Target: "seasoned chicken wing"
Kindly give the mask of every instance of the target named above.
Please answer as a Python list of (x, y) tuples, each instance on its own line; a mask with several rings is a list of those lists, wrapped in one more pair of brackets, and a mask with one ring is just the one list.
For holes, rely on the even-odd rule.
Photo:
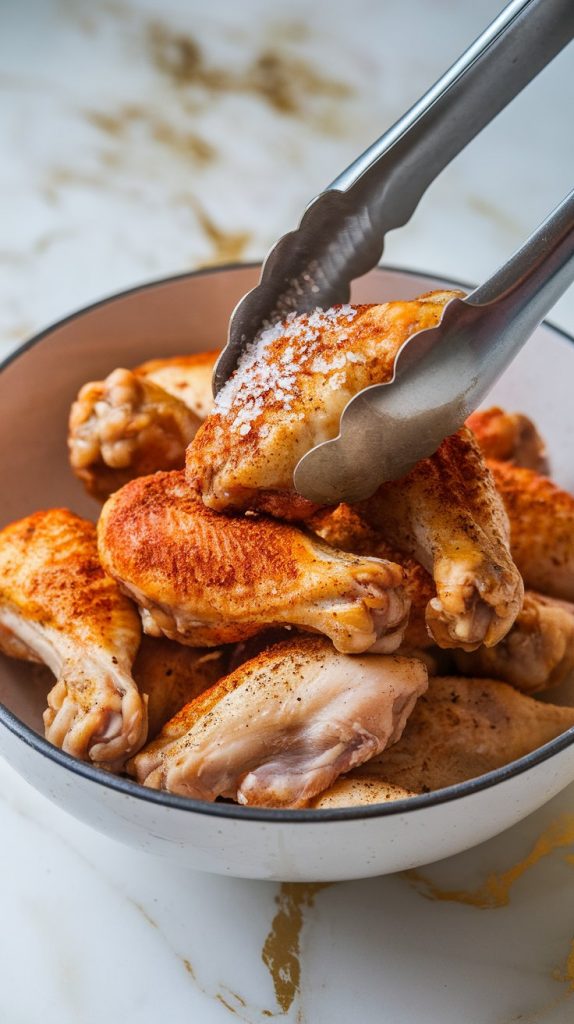
[(379, 559), (354, 556), (333, 549), (295, 527), (263, 517), (223, 516), (209, 510), (191, 491), (182, 472), (162, 473), (132, 481), (109, 499), (103, 509), (98, 528), (100, 557), (106, 570), (141, 607), (145, 632), (196, 646), (209, 646), (245, 639), (271, 626), (290, 624), (328, 635), (340, 651), (393, 651), (400, 643), (408, 615), (408, 600), (402, 588), (403, 573), (399, 566)]
[(532, 469), (539, 473), (548, 473), (548, 462), (546, 446), (532, 420), (520, 413), (510, 413), (498, 407), (493, 407), (486, 410), (478, 410), (469, 417), (466, 424), (475, 435), (486, 458), (509, 462), (514, 465)]
[(212, 379), (214, 367), (221, 351), (218, 350), (162, 359), (149, 360), (136, 368), (134, 372), (137, 376), (145, 378), (180, 400), (201, 420), (205, 419), (213, 407)]
[(268, 328), (244, 352), (235, 372), (219, 393), (212, 412), (194, 438), (185, 461), (188, 481), (211, 509), (259, 509), (284, 518), (303, 519), (315, 508), (293, 492), (293, 472), (299, 459), (315, 445), (337, 435), (341, 413), (349, 400), (364, 387), (390, 379), (399, 347), (413, 332), (437, 325), (446, 302), (459, 292), (432, 292), (413, 301), (393, 302), (382, 305), (345, 305), (301, 315), (290, 315), (285, 321)]
[(216, 648), (208, 650), (189, 647), (161, 638), (153, 638), (144, 635), (133, 668), (133, 676), (140, 691), (147, 700), (148, 724), (148, 739), (153, 739), (160, 731), (164, 724), (176, 714), (181, 708), (218, 681), (228, 670), (230, 650)]
[(551, 480), (532, 471), (494, 460), (489, 463), (497, 489), (503, 500), (510, 523), (510, 539), (512, 554), (527, 586), (542, 593), (574, 602), (574, 497), (557, 486)]
[(420, 661), (392, 656), (344, 656), (323, 638), (297, 637), (263, 651), (183, 709), (164, 728), (158, 738), (130, 762), (130, 770), (144, 785), (213, 802), (219, 795), (255, 806), (300, 807), (346, 771), (398, 740), (418, 696), (427, 688), (426, 670)]
[[(459, 671), (470, 676), (483, 676), (507, 682), (528, 693), (556, 686), (565, 679), (574, 668), (574, 605), (527, 591), (522, 608), (509, 632), (495, 646), (488, 648), (482, 646), (472, 653), (454, 649), (452, 653)], [(426, 614), (429, 604), (436, 596), (436, 589), (432, 578), (418, 562), (394, 549), (365, 521), (358, 508), (341, 505), (336, 508), (322, 510), (310, 519), (308, 525), (329, 543), (351, 552), (389, 559), (401, 565), (405, 572), (405, 588), (411, 603), (409, 621), (400, 651), (408, 647), (422, 651), (435, 643), (426, 625)]]
[(44, 719), (47, 739), (72, 755), (116, 769), (143, 744), (146, 737), (146, 705), (132, 677), (132, 665), (140, 643), (141, 627), (136, 610), (112, 579), (104, 573), (98, 561), (95, 526), (62, 508), (36, 513), (0, 531), (0, 649), (10, 655), (45, 663), (58, 679), (50, 693)]
[(505, 638), (492, 648), (483, 647), (473, 652), (453, 651), (455, 662), (459, 671), (470, 676), (483, 676), (508, 682), (523, 692), (532, 693), (553, 687), (563, 682), (574, 669), (574, 604), (543, 596), (527, 590), (521, 611), (512, 628)]
[(86, 384), (81, 390), (71, 409), (68, 441), (71, 466), (90, 494), (102, 500), (132, 478), (161, 469), (166, 470), (182, 467), (186, 447), (198, 428), (201, 419), (180, 400), (153, 382), (126, 369), (116, 369), (105, 380)]
[(523, 593), (522, 580), (509, 552), (508, 522), (503, 505), (474, 437), (466, 427), (445, 440), (433, 456), (420, 462), (402, 479), (382, 485), (373, 497), (357, 505), (358, 513), (394, 547), (417, 560), (433, 577), (436, 593), (427, 606), (426, 623), (437, 644), (442, 648), (457, 647), (471, 651), (483, 643), (492, 647), (509, 631), (521, 608)]
[(518, 692), (506, 684), (490, 680), (437, 677), (429, 681), (428, 691), (420, 697), (408, 721), (402, 738), (392, 747), (354, 770), (308, 805), (320, 808), (376, 803), (431, 791), (462, 782), (498, 768), (529, 753), (574, 726), (574, 709), (540, 702)]
[(436, 590), (432, 577), (415, 559), (392, 547), (366, 519), (358, 507), (341, 504), (333, 508), (321, 509), (308, 520), (307, 525), (330, 545), (351, 553), (386, 559), (401, 565), (404, 571), (404, 587), (410, 602), (409, 620), (403, 638), (403, 647), (423, 650), (434, 645), (434, 640), (426, 625), (426, 611), (430, 601), (436, 598)]

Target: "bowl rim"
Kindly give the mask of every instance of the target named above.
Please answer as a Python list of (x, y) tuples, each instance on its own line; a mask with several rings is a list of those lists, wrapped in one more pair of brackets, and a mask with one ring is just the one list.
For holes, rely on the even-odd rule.
[[(90, 763), (81, 761), (53, 745), (29, 727), (0, 702), (0, 724), (38, 753), (65, 769), (95, 784), (132, 798), (173, 809), (224, 818), (282, 824), (320, 824), (328, 822), (359, 820), (405, 814), (450, 802), (489, 788), (526, 772), (574, 744), (574, 726), (534, 751), (499, 768), (472, 779), (430, 792), (390, 802), (337, 808), (315, 809), (298, 809), (262, 808), (223, 803), (210, 803), (146, 787), (126, 777), (113, 775)], [(100, 307), (153, 288), (193, 278), (261, 266), (259, 261), (227, 264), (174, 274), (137, 285), (102, 298), (69, 314), (33, 335), (0, 361), (0, 374), (13, 362), (57, 330)], [(415, 269), (382, 263), (373, 270), (415, 277), (433, 278), (448, 286), (468, 289), (473, 287), (465, 282)], [(574, 336), (547, 320), (542, 324), (573, 345)]]

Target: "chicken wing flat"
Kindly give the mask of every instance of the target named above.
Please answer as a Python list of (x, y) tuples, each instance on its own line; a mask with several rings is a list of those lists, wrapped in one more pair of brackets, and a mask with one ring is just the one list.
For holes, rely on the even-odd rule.
[(302, 315), (291, 315), (284, 321), (267, 329), (244, 352), (235, 372), (219, 393), (212, 412), (194, 438), (186, 456), (187, 479), (209, 508), (221, 511), (228, 509), (259, 509), (284, 518), (303, 519), (316, 508), (294, 493), (293, 472), (299, 459), (315, 445), (337, 435), (341, 413), (349, 400), (366, 386), (390, 380), (397, 351), (410, 334), (438, 323), (446, 302), (459, 292), (432, 292), (413, 301), (361, 306), (346, 305)]
[(272, 626), (293, 625), (329, 636), (340, 651), (356, 653), (367, 650), (392, 651), (400, 644), (408, 616), (408, 600), (402, 588), (403, 574), (401, 567), (379, 559), (355, 556), (329, 548), (326, 544), (288, 524), (257, 516), (224, 516), (210, 510), (192, 493), (181, 471), (136, 479), (111, 497), (102, 510), (98, 530), (100, 556), (104, 567), (140, 606), (145, 631), (195, 646), (209, 646), (243, 640)]
[(523, 597), (523, 582), (510, 554), (508, 520), (501, 500), (474, 436), (466, 427), (445, 440), (433, 457), (419, 462), (407, 476), (381, 486), (372, 498), (359, 504), (358, 511), (393, 547), (414, 558), (432, 575), (437, 592), (425, 610), (427, 625), (437, 644), (442, 648), (457, 647), (471, 651), (483, 643), (492, 647), (509, 631), (520, 610)]
[(136, 610), (98, 562), (95, 526), (62, 508), (36, 513), (0, 531), (0, 648), (7, 654), (45, 663), (58, 679), (50, 693), (44, 719), (47, 740), (76, 757), (115, 769), (146, 740), (146, 707), (130, 671), (140, 643), (141, 627)]
[(503, 500), (510, 523), (512, 555), (528, 587), (546, 594), (574, 602), (574, 497), (557, 486), (548, 478), (528, 469), (493, 460), (489, 464), (498, 490)]
[(153, 739), (160, 731), (164, 724), (176, 714), (181, 708), (218, 681), (227, 672), (230, 651), (225, 649), (199, 649), (181, 645), (163, 638), (152, 638), (144, 635), (133, 668), (133, 676), (140, 692), (147, 700), (148, 726), (148, 739)]
[(473, 652), (453, 651), (455, 662), (459, 671), (466, 675), (496, 678), (511, 684), (523, 692), (532, 693), (556, 686), (563, 682), (574, 669), (574, 604), (543, 596), (527, 590), (521, 611), (508, 635), (493, 648), (482, 647)]
[(133, 478), (161, 469), (166, 470), (183, 467), (186, 447), (200, 425), (200, 419), (181, 400), (151, 381), (125, 369), (115, 369), (105, 380), (85, 384), (70, 412), (68, 443), (71, 467), (91, 495), (101, 500)]
[(478, 410), (469, 417), (466, 424), (476, 436), (485, 458), (509, 462), (513, 465), (531, 469), (543, 474), (548, 473), (548, 462), (546, 446), (532, 420), (520, 413), (509, 413), (499, 407), (493, 407), (486, 410)]
[(343, 773), (398, 740), (418, 696), (427, 688), (427, 674), (420, 661), (392, 656), (344, 656), (323, 638), (297, 637), (262, 652), (187, 706), (166, 725), (158, 738), (130, 762), (130, 770), (143, 785), (208, 801), (221, 796), (254, 806), (301, 807)]
[(529, 753), (574, 726), (574, 709), (540, 702), (518, 692), (506, 684), (490, 680), (437, 677), (429, 680), (428, 691), (420, 697), (408, 721), (402, 737), (395, 745), (356, 769), (310, 803), (312, 807), (330, 808), (358, 803), (376, 803), (432, 791), (468, 780), (498, 768)]

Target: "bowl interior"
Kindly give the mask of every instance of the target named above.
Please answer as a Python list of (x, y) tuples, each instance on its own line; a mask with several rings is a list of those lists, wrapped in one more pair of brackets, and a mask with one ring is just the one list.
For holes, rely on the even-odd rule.
[[(230, 312), (243, 293), (257, 282), (258, 267), (239, 267), (184, 276), (122, 294), (71, 317), (41, 335), (9, 360), (0, 373), (0, 464), (2, 468), (2, 501), (0, 527), (37, 509), (64, 505), (89, 518), (98, 518), (98, 504), (86, 496), (68, 467), (66, 441), (68, 409), (82, 383), (103, 377), (117, 366), (130, 367), (150, 358), (216, 348), (224, 342)], [(570, 396), (574, 364), (574, 347), (568, 338), (545, 324), (540, 327), (491, 394), (487, 404), (497, 403), (532, 415), (548, 442), (555, 480), (568, 489), (574, 489), (574, 467), (571, 457), (574, 434), (574, 408)], [(51, 677), (45, 669), (0, 657), (0, 702), (35, 731), (42, 734), (42, 714)], [(375, 302), (412, 297), (446, 282), (423, 275), (379, 268), (354, 284), (352, 301)], [(574, 690), (567, 684), (549, 697), (574, 705)]]

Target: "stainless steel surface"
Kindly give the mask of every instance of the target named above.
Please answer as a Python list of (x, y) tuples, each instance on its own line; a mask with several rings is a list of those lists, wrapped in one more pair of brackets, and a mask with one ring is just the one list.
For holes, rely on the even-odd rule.
[(407, 340), (396, 358), (393, 381), (366, 389), (350, 401), (343, 413), (339, 437), (314, 448), (299, 462), (293, 478), (298, 491), (315, 502), (355, 501), (370, 496), (381, 482), (402, 476), (420, 459), (433, 453), (443, 439), (459, 428), (488, 392), (560, 296), (574, 280), (574, 189), (503, 267), (465, 299), (455, 298), (446, 305), (438, 327), (417, 333)]
[(348, 299), (350, 282), (376, 265), (382, 255), (385, 233), (406, 223), (432, 180), (536, 75), (574, 36), (574, 3), (570, 0), (513, 0), (438, 82), (391, 128), (309, 205), (297, 230), (282, 237), (267, 255), (259, 284), (240, 301), (231, 318), (228, 342), (214, 372), (214, 388), (217, 392), (233, 370), (243, 346), (254, 338), (265, 322), (278, 319), (293, 309), (302, 313), (318, 306), (325, 308)]

